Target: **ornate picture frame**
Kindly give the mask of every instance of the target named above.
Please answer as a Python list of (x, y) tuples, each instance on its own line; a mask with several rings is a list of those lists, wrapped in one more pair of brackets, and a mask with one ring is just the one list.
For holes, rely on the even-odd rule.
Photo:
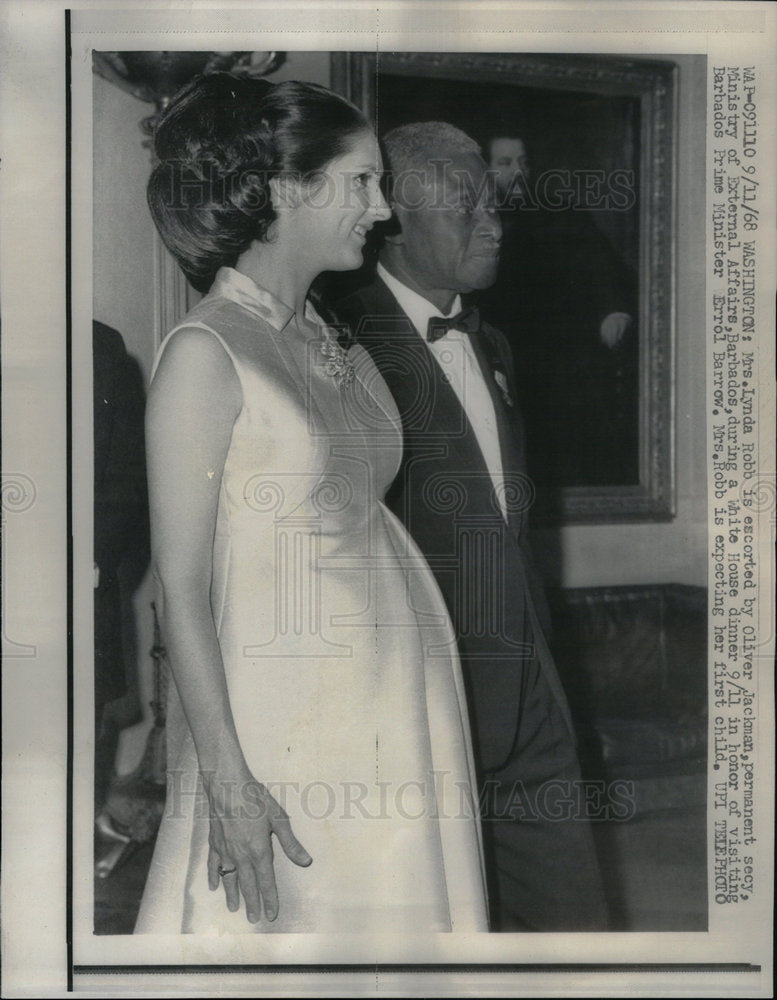
[(618, 133), (618, 115), (598, 127), (602, 164), (626, 161), (636, 184), (630, 218), (617, 219), (631, 247), (637, 291), (634, 318), (635, 347), (633, 380), (628, 393), (635, 423), (629, 454), (623, 454), (623, 471), (610, 472), (610, 481), (537, 483), (536, 521), (546, 524), (573, 524), (671, 520), (675, 512), (675, 381), (674, 370), (675, 178), (676, 65), (670, 61), (590, 55), (496, 53), (390, 52), (382, 53), (332, 53), (332, 88), (350, 98), (375, 121), (379, 136), (398, 123), (442, 117), (471, 132), (478, 130), (478, 102), (498, 109), (518, 100), (548, 111), (544, 122), (553, 130), (552, 108), (561, 108), (560, 131), (581, 108), (581, 114), (596, 115), (596, 108), (622, 110), (621, 119), (628, 118), (630, 134), (626, 140)]

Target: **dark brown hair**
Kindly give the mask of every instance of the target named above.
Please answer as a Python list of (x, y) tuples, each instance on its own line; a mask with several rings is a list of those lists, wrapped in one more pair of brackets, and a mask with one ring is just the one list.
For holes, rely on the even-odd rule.
[(316, 84), (290, 81), (276, 84), (219, 73), (197, 76), (175, 96), (158, 125), (153, 139), (157, 162), (148, 184), (148, 202), (157, 230), (193, 287), (206, 292), (220, 266), (232, 266), (254, 240), (265, 240), (275, 216), (268, 182), (281, 174), (309, 182), (334, 159), (347, 153), (352, 137), (370, 127), (364, 115), (345, 99)]

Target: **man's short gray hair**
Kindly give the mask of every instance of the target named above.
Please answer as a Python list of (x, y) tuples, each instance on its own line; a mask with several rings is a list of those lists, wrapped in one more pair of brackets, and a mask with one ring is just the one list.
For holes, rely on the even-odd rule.
[(442, 158), (454, 154), (482, 154), (478, 144), (461, 130), (446, 122), (436, 121), (412, 123), (396, 127), (388, 132), (382, 139), (388, 159), (388, 165), (395, 177), (404, 172), (414, 170), (425, 170), (430, 159)]

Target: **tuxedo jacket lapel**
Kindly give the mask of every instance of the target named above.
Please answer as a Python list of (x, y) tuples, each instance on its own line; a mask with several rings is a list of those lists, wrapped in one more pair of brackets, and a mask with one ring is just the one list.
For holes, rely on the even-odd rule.
[[(508, 504), (508, 525), (515, 535), (521, 548), (532, 492), (531, 483), (526, 472), (523, 428), (520, 415), (514, 404), (510, 407), (496, 384), (491, 356), (496, 351), (499, 355), (500, 368), (505, 375), (509, 396), (515, 401), (515, 388), (512, 382), (512, 359), (500, 351), (501, 343), (485, 324), (480, 334), (471, 337), (492, 397), (497, 421), (505, 482), (509, 496), (511, 481), (517, 493), (512, 504)], [(513, 567), (520, 580), (519, 589), (524, 595), (538, 657), (543, 665), (546, 678), (555, 696), (569, 731), (574, 737), (574, 725), (562, 685), (540, 621), (534, 595), (538, 593), (537, 584), (528, 579), (529, 567), (524, 559)], [(488, 351), (484, 347), (483, 340), (491, 340)]]
[[(471, 425), (455, 391), (448, 383), (440, 366), (388, 288), (379, 279), (369, 290), (368, 307), (358, 329), (351, 333), (375, 358), (403, 417), (406, 433), (423, 435), (424, 443), (444, 445), (449, 464), (464, 470), (485, 466), (485, 460)], [(429, 395), (426, 400), (417, 398), (419, 383)], [(414, 377), (407, 378), (409, 368)]]
[[(488, 337), (488, 330), (471, 336), (471, 342), (478, 361), (493, 404), (497, 427), (505, 486), (509, 497), (513, 489), (525, 490), (524, 483), (517, 478), (525, 479), (525, 457), (523, 453), (523, 443), (522, 428), (516, 426), (518, 415), (505, 399), (497, 383), (495, 376), (495, 368), (491, 356), (495, 348), (486, 349), (484, 342)], [(525, 519), (524, 512), (518, 504), (508, 502), (508, 525), (514, 533), (519, 534), (524, 526)], [(507, 379), (510, 378), (510, 369), (500, 357), (500, 369)], [(509, 398), (515, 399), (513, 386), (507, 382)]]

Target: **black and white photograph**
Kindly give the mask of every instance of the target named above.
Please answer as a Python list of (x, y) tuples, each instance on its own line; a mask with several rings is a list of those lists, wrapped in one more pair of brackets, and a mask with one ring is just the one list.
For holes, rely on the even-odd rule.
[[(128, 684), (123, 651), (96, 644), (96, 932), (341, 931), (379, 927), (507, 931), (706, 930), (706, 590), (698, 583), (617, 584), (599, 572), (594, 586), (544, 590), (542, 560), (530, 557), (529, 527), (540, 490), (556, 484), (601, 523), (639, 515), (623, 494), (639, 489), (639, 467), (670, 468), (671, 418), (668, 364), (670, 302), (667, 295), (637, 300), (640, 244), (645, 246), (644, 287), (668, 276), (671, 264), (673, 91), (678, 64), (575, 56), (394, 54), (381, 60), (348, 53), (95, 52), (95, 450), (106, 437), (117, 453), (95, 463), (96, 634), (117, 637), (118, 573), (102, 550), (149, 563), (147, 477), (152, 531), (181, 593), (153, 553), (154, 601), (137, 609), (155, 638), (140, 648), (154, 688), (153, 719), (138, 766), (126, 773), (117, 742)], [(118, 280), (148, 312), (140, 274), (116, 275), (117, 181), (128, 218), (141, 216), (148, 237), (145, 200), (128, 200), (129, 157), (148, 174), (148, 205), (178, 302), (199, 301), (170, 328), (209, 330), (219, 349), (160, 381), (187, 334), (166, 337), (153, 365), (144, 445), (141, 392), (128, 401), (129, 376), (101, 375)], [(207, 820), (228, 793), (194, 785), (223, 752), (229, 788), (279, 786), (310, 823), (310, 834), (278, 843), (275, 881), (245, 885), (221, 818)], [(284, 284), (325, 213), (334, 218), (299, 286), (318, 317), (283, 365), (300, 373), (282, 389), (276, 356), (243, 360), (210, 311), (228, 307), (252, 330), (270, 308), (272, 328), (288, 329), (292, 290)], [(407, 787), (423, 787), (438, 809), (447, 782), (480, 816), (481, 845), (453, 799), (457, 878), (426, 877), (406, 860), (386, 871), (393, 888), (380, 892), (379, 863), (399, 837), (426, 870), (434, 842), (441, 871), (452, 869), (440, 824), (415, 819), (394, 829), (383, 809), (388, 795), (402, 814)], [(289, 172), (329, 173), (307, 196), (311, 212), (280, 269), (284, 282), (271, 297), (261, 253), (281, 253), (273, 173), (287, 159)], [(299, 148), (265, 150), (269, 115), (295, 124)], [(224, 664), (208, 683), (175, 662), (194, 655), (191, 642)], [(652, 455), (639, 455), (638, 419), (663, 399)], [(434, 665), (436, 645), (461, 663), (438, 663), (442, 718), (435, 720), (424, 648)], [(343, 135), (324, 161), (303, 159), (343, 118)], [(544, 184), (535, 186), (518, 143), (534, 146)], [(195, 516), (203, 456), (214, 496), (204, 495), (202, 522)], [(233, 397), (218, 442), (207, 448), (222, 400)], [(137, 349), (151, 358), (154, 323), (120, 324), (146, 332)], [(429, 751), (405, 763), (389, 735)], [(209, 747), (209, 730), (236, 733), (228, 749)], [(664, 506), (641, 516), (665, 518), (674, 500), (666, 474)], [(132, 124), (108, 112), (121, 103), (143, 115)], [(425, 328), (435, 318), (455, 317), (432, 342)], [(685, 58), (686, 73), (704, 74), (704, 59)], [(235, 439), (242, 424), (257, 428), (250, 444)], [(329, 165), (343, 159), (345, 173), (366, 172), (344, 181)], [(339, 868), (328, 838), (342, 842), (346, 852)], [(469, 760), (442, 751), (461, 740)], [(611, 367), (583, 361), (586, 353), (617, 362)], [(649, 399), (639, 402), (641, 357)], [(236, 447), (245, 456), (226, 485)], [(242, 789), (231, 808), (252, 811)], [(268, 731), (278, 732), (279, 749), (269, 756)], [(591, 494), (612, 513), (583, 506)], [(362, 408), (375, 441), (365, 446)], [(344, 908), (334, 884), (354, 894)], [(228, 892), (211, 892), (214, 870)], [(184, 795), (201, 817), (182, 814)], [(640, 240), (640, 200), (648, 233)]]
[[(4, 619), (3, 660), (32, 679), (62, 630), (61, 675), (41, 698), (59, 722), (59, 884), (66, 924), (52, 931), (52, 996), (97, 989), (278, 995), (283, 991), (455, 995), (674, 994), (697, 977), (704, 995), (770, 995), (771, 838), (774, 468), (773, 318), (775, 103), (766, 42), (777, 34), (774, 4), (719, 5), (721, 39), (699, 35), (694, 4), (665, 37), (658, 3), (630, 21), (626, 4), (612, 3), (595, 37), (571, 6), (545, 27), (527, 5), (321, 5), (321, 25), (307, 25), (302, 6), (96, 5), (60, 11), (62, 256), (40, 275), (62, 297), (57, 349), (23, 339), (22, 300), (36, 317), (47, 307), (3, 249), (4, 368), (14, 394), (29, 379), (28, 409), (61, 397), (56, 489), (40, 476), (46, 431), (26, 421), (3, 478)], [(13, 575), (44, 503), (58, 502), (60, 518), (43, 520), (36, 547), (63, 534), (60, 606), (43, 632), (31, 628), (36, 580)], [(33, 857), (17, 848), (20, 785), (11, 784), (5, 872)], [(27, 922), (11, 955), (16, 997), (34, 988), (22, 972)], [(11, 99), (24, 91), (18, 69), (5, 87)], [(14, 720), (4, 755), (23, 745)], [(34, 693), (11, 689), (27, 716)]]

